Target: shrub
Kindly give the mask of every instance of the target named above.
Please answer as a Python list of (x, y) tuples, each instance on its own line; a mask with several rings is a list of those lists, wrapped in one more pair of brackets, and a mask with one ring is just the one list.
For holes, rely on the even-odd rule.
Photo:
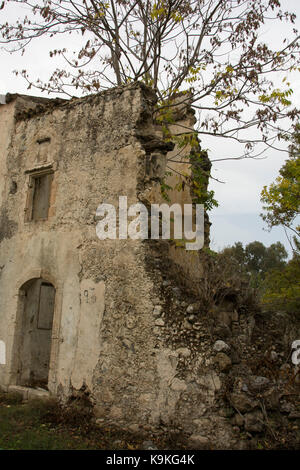
[(268, 273), (264, 283), (264, 292), (262, 298), (262, 303), (271, 310), (282, 310), (291, 313), (300, 313), (300, 256), (296, 254), (282, 270), (275, 269)]
[(216, 253), (209, 250), (205, 250), (202, 255), (204, 270), (203, 277), (199, 285), (199, 293), (204, 311), (209, 311), (214, 305), (222, 304), (225, 300), (229, 300), (233, 302), (236, 309), (246, 311), (250, 309), (258, 309), (258, 291), (250, 286), (250, 277), (241, 263), (236, 259), (226, 252)]

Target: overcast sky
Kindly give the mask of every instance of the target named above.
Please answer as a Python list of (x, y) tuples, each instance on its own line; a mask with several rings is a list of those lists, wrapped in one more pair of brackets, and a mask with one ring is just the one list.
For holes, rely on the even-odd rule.
[[(260, 160), (223, 161), (214, 163), (212, 175), (225, 182), (223, 184), (212, 181), (209, 188), (214, 189), (216, 198), (219, 203), (219, 207), (210, 212), (211, 228), (211, 248), (216, 249), (221, 249), (225, 246), (231, 245), (235, 242), (240, 241), (246, 244), (255, 240), (261, 241), (267, 246), (277, 241), (281, 241), (286, 247), (290, 251), (283, 229), (275, 228), (270, 232), (266, 231), (266, 226), (259, 215), (262, 210), (260, 199), (260, 193), (264, 185), (269, 185), (276, 177), (280, 168), (287, 157), (285, 152), (268, 151), (267, 158)], [(22, 57), (20, 54), (10, 54), (0, 49), (0, 94), (13, 93), (24, 93), (42, 95), (38, 91), (32, 90), (28, 91), (23, 79), (14, 75), (13, 70), (27, 69), (32, 77), (37, 77), (47, 80), (54, 66), (47, 51), (47, 43), (39, 38)], [(230, 141), (213, 137), (206, 137), (202, 142), (203, 147), (209, 149), (209, 155), (212, 160), (227, 157), (239, 156), (242, 151), (236, 144)], [(270, 25), (264, 33), (271, 41), (271, 47), (275, 49), (280, 48), (287, 31), (284, 23), (280, 25), (274, 23), (273, 29)], [(288, 10), (297, 14), (296, 27), (300, 31), (300, 0), (281, 0), (282, 10)], [(300, 99), (300, 78), (295, 73), (291, 78), (291, 86), (294, 91), (292, 99), (294, 105), (299, 105)], [(3, 9), (0, 13), (0, 22), (5, 21)], [(16, 16), (16, 7), (14, 7), (12, 15)]]

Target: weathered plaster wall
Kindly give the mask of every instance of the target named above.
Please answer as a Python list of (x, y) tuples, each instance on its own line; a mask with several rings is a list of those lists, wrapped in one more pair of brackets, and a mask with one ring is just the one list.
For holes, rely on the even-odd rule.
[[(57, 355), (54, 359), (58, 365), (56, 378), (50, 377), (53, 383), (69, 387), (73, 369), (76, 386), (82, 385), (83, 377), (90, 386), (96, 355), (89, 352), (99, 350), (99, 335), (90, 333), (94, 330), (93, 325), (99, 327), (104, 309), (105, 275), (105, 263), (111, 264), (110, 257), (115, 259), (115, 268), (107, 274), (112, 278), (120, 265), (126, 264), (127, 254), (120, 262), (115, 253), (118, 243), (114, 242), (110, 250), (97, 239), (95, 231), (95, 216), (97, 205), (106, 201), (117, 205), (119, 195), (126, 194), (131, 203), (137, 201), (135, 192), (137, 160), (142, 151), (132, 136), (132, 130), (141, 114), (141, 98), (139, 89), (107, 95), (91, 101), (87, 100), (24, 120), (19, 121), (16, 125), (7, 160), (7, 180), (13, 177), (18, 189), (13, 195), (7, 188), (2, 207), (6, 207), (15, 229), (13, 234), (5, 233), (1, 246), (2, 285), (1, 306), (1, 330), (7, 339), (8, 357), (12, 356), (14, 326), (16, 319), (19, 287), (32, 276), (32, 272), (42, 271), (45, 277), (50, 276), (61, 298), (61, 306), (57, 305), (54, 330), (58, 335)], [(28, 171), (51, 163), (54, 172), (48, 221), (24, 222), (24, 212), (27, 193)], [(96, 264), (95, 250), (103, 253), (101, 266), (91, 266), (90, 271), (97, 273), (92, 282), (93, 273), (83, 269), (84, 263)], [(97, 307), (86, 307), (86, 291), (94, 294), (89, 301)], [(7, 375), (2, 380), (9, 381)]]
[[(29, 279), (42, 278), (51, 283), (56, 289), (49, 381), (49, 390), (65, 398), (74, 390), (86, 386), (94, 400), (96, 416), (120, 423), (156, 423), (189, 422), (191, 413), (196, 420), (204, 414), (201, 405), (206, 399), (212, 407), (215, 394), (220, 387), (217, 377), (210, 378), (211, 371), (203, 371), (195, 384), (195, 376), (178, 376), (183, 357), (189, 364), (191, 352), (179, 343), (167, 341), (171, 334), (172, 318), (166, 316), (166, 297), (162, 287), (166, 279), (165, 271), (177, 276), (176, 261), (183, 267), (178, 270), (178, 278), (199, 278), (202, 270), (196, 255), (193, 265), (186, 250), (170, 248), (168, 242), (163, 243), (164, 247), (157, 257), (151, 242), (135, 240), (99, 240), (96, 236), (96, 209), (103, 201), (118, 206), (119, 195), (127, 195), (129, 205), (136, 202), (160, 202), (160, 179), (164, 172), (165, 155), (171, 148), (160, 139), (160, 129), (151, 121), (155, 98), (150, 90), (140, 85), (135, 85), (120, 89), (115, 89), (99, 95), (60, 104), (52, 109), (31, 109), (29, 118), (19, 113), (7, 154), (7, 180), (14, 178), (17, 190), (11, 193), (5, 188), (3, 199), (14, 228), (11, 234), (6, 233), (0, 245), (0, 266), (2, 266), (0, 310), (0, 329), (6, 341), (8, 361), (7, 366), (0, 366), (0, 383), (5, 384), (15, 383), (19, 365), (14, 359), (16, 345), (21, 334), (22, 302), (18, 291)], [(26, 221), (29, 171), (52, 167), (53, 177), (48, 221)], [(169, 311), (186, 309), (169, 300)], [(195, 350), (190, 367), (202, 362)], [(207, 381), (209, 392), (200, 390)], [(163, 268), (150, 266), (161, 261)], [(190, 201), (190, 194), (186, 193), (186, 202)]]
[(0, 224), (1, 227), (0, 232), (0, 242), (4, 236), (4, 230), (9, 234), (13, 230), (12, 222), (10, 222), (7, 210), (7, 208), (4, 203), (5, 197), (6, 186), (13, 182), (6, 179), (7, 172), (6, 161), (7, 152), (9, 144), (11, 137), (12, 130), (14, 126), (14, 121), (15, 103), (13, 103), (4, 106), (0, 106), (0, 205), (1, 209), (0, 216)]
[(5, 184), (6, 166), (6, 154), (9, 141), (11, 133), (11, 129), (13, 128), (14, 124), (14, 104), (10, 104), (12, 105), (0, 106), (0, 179), (1, 183), (0, 198), (0, 203), (2, 207), (3, 193), (5, 188)]
[[(18, 118), (8, 150), (6, 180), (14, 179), (17, 190), (12, 193), (5, 187), (2, 207), (6, 207), (14, 227), (12, 234), (5, 233), (1, 244), (0, 263), (3, 267), (1, 281), (1, 328), (7, 344), (8, 364), (0, 370), (2, 383), (8, 384), (16, 380), (18, 365), (13, 360), (18, 335), (22, 334), (20, 319), (22, 314), (18, 292), (22, 285), (30, 279), (40, 277), (54, 284), (56, 293), (49, 386), (51, 391), (66, 394), (70, 387), (79, 388), (85, 383), (94, 393), (99, 404), (98, 411), (117, 417), (131, 412), (136, 416), (138, 412), (145, 418), (158, 419), (156, 388), (163, 374), (161, 366), (157, 367), (157, 352), (154, 348), (155, 340), (152, 335), (153, 319), (152, 312), (159, 299), (153, 290), (153, 282), (144, 263), (148, 248), (143, 242), (130, 240), (100, 241), (95, 234), (95, 213), (100, 202), (108, 202), (117, 206), (119, 195), (127, 195), (129, 205), (138, 201), (137, 189), (145, 180), (158, 179), (153, 165), (148, 163), (145, 147), (137, 137), (138, 129), (143, 129), (153, 139), (150, 110), (155, 97), (140, 85), (61, 105), (49, 112), (45, 110), (34, 115), (32, 111), (30, 119)], [(26, 221), (25, 215), (29, 176), (28, 171), (51, 167), (54, 172), (48, 221)], [(159, 149), (160, 159), (167, 151)]]

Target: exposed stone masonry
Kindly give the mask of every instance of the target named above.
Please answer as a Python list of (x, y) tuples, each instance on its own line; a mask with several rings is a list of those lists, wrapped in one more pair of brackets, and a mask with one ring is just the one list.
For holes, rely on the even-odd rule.
[[(0, 385), (5, 390), (18, 390), (28, 397), (37, 392), (44, 396), (50, 393), (66, 403), (73, 394), (85, 389), (91, 401), (95, 419), (139, 432), (172, 429), (182, 433), (194, 448), (254, 448), (265, 433), (277, 433), (277, 424), (271, 424), (270, 412), (289, 422), (297, 423), (298, 415), (295, 373), (286, 355), (291, 340), (300, 335), (295, 322), (272, 350), (266, 350), (272, 337), (261, 326), (265, 320), (257, 311), (243, 311), (233, 298), (228, 298), (208, 311), (203, 307), (199, 287), (206, 266), (202, 254), (188, 252), (168, 241), (134, 240), (99, 240), (96, 235), (96, 209), (103, 201), (117, 206), (119, 195), (128, 195), (128, 204), (162, 202), (160, 187), (168, 158), (176, 158), (176, 147), (164, 141), (161, 126), (153, 119), (156, 97), (153, 91), (141, 84), (132, 84), (87, 97), (68, 101), (43, 99), (13, 95), (0, 108), (0, 337), (6, 344), (8, 364), (0, 366)], [(33, 220), (31, 216), (36, 185), (42, 185), (44, 175), (51, 175), (51, 191), (42, 204), (49, 204), (47, 217)], [(192, 127), (194, 120), (193, 111), (184, 106), (177, 115), (172, 131), (180, 133), (182, 124)], [(41, 304), (52, 310), (51, 341), (46, 341), (41, 324)], [(181, 192), (171, 190), (171, 202), (190, 203), (193, 197), (188, 187)], [(171, 187), (176, 180), (176, 161), (168, 181)], [(296, 423), (290, 436), (294, 443), (299, 433)], [(43, 359), (34, 362), (31, 353), (41, 347), (38, 357)], [(46, 367), (49, 371), (47, 384), (42, 377)], [(48, 294), (55, 290), (54, 305)], [(206, 227), (206, 244), (209, 239), (209, 223)], [(24, 318), (31, 328), (24, 329)], [(284, 394), (288, 386), (290, 395)]]

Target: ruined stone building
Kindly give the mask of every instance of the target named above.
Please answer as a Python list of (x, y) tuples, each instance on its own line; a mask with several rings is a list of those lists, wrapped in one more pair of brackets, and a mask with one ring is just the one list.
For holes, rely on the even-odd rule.
[[(177, 352), (166, 349), (161, 340), (163, 305), (165, 300), (161, 293), (161, 284), (167, 281), (161, 272), (151, 268), (155, 257), (151, 244), (141, 240), (99, 240), (96, 235), (96, 210), (99, 204), (105, 202), (118, 206), (119, 195), (127, 195), (129, 204), (141, 201), (148, 205), (161, 199), (160, 182), (166, 171), (166, 155), (172, 156), (172, 146), (162, 140), (159, 126), (154, 126), (152, 117), (156, 98), (151, 90), (138, 83), (124, 88), (116, 88), (100, 94), (70, 101), (44, 99), (20, 95), (9, 95), (0, 107), (0, 293), (0, 338), (6, 345), (6, 363), (0, 366), (0, 382), (3, 387), (22, 389), (26, 396), (45, 388), (52, 394), (67, 397), (72, 391), (87, 387), (95, 401), (98, 414), (129, 421), (158, 421), (161, 414), (172, 415), (177, 397), (186, 385), (176, 377)], [(201, 272), (198, 255), (167, 244), (164, 257), (178, 267), (178, 276), (197, 279)], [(193, 126), (193, 114), (179, 109), (173, 131), (181, 121)], [(172, 201), (191, 202), (189, 190), (171, 194)]]
[[(255, 324), (253, 316), (245, 315), (228, 304), (205, 317), (197, 300), (197, 287), (202, 281), (205, 269), (198, 252), (184, 250), (171, 241), (130, 239), (100, 240), (96, 234), (96, 209), (102, 202), (118, 206), (119, 196), (127, 196), (129, 205), (141, 202), (146, 206), (162, 201), (161, 184), (167, 174), (167, 185), (175, 187), (177, 171), (188, 173), (190, 168), (177, 163), (178, 151), (163, 138), (161, 126), (153, 118), (157, 98), (152, 90), (137, 83), (82, 98), (68, 100), (50, 100), (21, 95), (7, 95), (0, 103), (0, 357), (0, 386), (3, 391), (18, 390), (25, 398), (53, 395), (64, 401), (82, 389), (88, 394), (97, 418), (136, 430), (141, 426), (178, 426), (195, 436), (197, 445), (212, 443), (216, 447), (237, 447), (239, 442), (232, 429), (242, 418), (246, 430), (261, 430), (263, 419), (252, 386), (261, 393), (267, 383), (265, 407), (274, 405), (272, 382), (254, 375), (256, 364), (249, 366), (254, 351), (250, 340)], [(178, 103), (171, 131), (175, 134), (193, 126), (195, 119), (191, 108)], [(170, 202), (184, 204), (193, 201), (187, 185), (182, 191), (169, 190)], [(228, 370), (231, 374), (230, 404), (236, 412), (236, 422), (229, 421), (224, 400), (228, 395)], [(285, 341), (298, 338), (292, 332)], [(209, 237), (206, 223), (206, 242)], [(241, 363), (241, 353), (246, 359)]]

